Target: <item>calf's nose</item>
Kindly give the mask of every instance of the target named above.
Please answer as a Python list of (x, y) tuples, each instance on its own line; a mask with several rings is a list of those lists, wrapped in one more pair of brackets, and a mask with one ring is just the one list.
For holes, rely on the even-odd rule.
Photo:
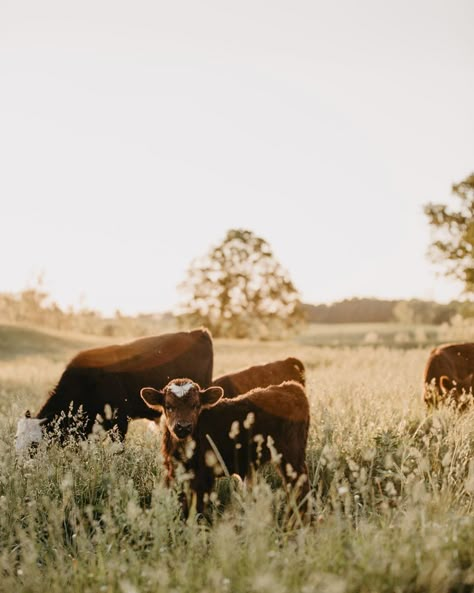
[(192, 430), (192, 423), (180, 422), (175, 424), (175, 430), (176, 434), (180, 437), (183, 437), (188, 435), (191, 434)]

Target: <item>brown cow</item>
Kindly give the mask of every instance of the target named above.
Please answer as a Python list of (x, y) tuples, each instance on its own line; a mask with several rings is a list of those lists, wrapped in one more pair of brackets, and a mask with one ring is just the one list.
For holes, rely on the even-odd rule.
[(436, 406), (440, 402), (453, 404), (461, 410), (467, 406), (471, 398), (474, 385), (474, 343), (440, 345), (431, 352), (424, 371), (424, 400), (428, 406)]
[[(305, 453), (309, 424), (309, 403), (302, 384), (292, 381), (261, 389), (256, 389), (232, 399), (221, 399), (224, 391), (217, 385), (203, 390), (194, 382), (188, 379), (178, 379), (171, 382), (161, 391), (151, 388), (141, 389), (141, 395), (145, 402), (154, 412), (164, 411), (165, 423), (162, 444), (162, 450), (167, 473), (167, 485), (173, 480), (176, 462), (181, 463), (192, 476), (190, 484), (192, 490), (196, 495), (196, 511), (203, 513), (205, 497), (212, 489), (216, 475), (226, 472), (239, 475), (242, 479), (250, 474), (253, 467), (271, 461), (277, 466), (285, 482), (295, 485), (300, 476), (304, 476), (300, 495), (304, 496), (309, 491)], [(183, 511), (187, 515), (187, 508), (184, 502)], [(194, 440), (194, 449), (188, 445)]]
[(232, 373), (221, 376), (213, 381), (211, 385), (223, 387), (225, 398), (232, 398), (258, 387), (262, 388), (272, 385), (278, 385), (283, 382), (293, 380), (305, 385), (305, 369), (303, 363), (297, 358), (290, 357), (284, 360), (280, 360), (261, 365), (257, 365)]
[[(130, 419), (139, 418), (155, 419), (161, 415), (158, 411), (151, 410), (140, 397), (140, 389), (145, 386), (152, 386), (158, 389), (163, 388), (171, 379), (185, 375), (208, 387), (212, 381), (213, 358), (213, 347), (210, 334), (205, 328), (189, 332), (173, 333), (139, 339), (126, 344), (95, 348), (81, 352), (68, 364), (59, 381), (38, 413), (35, 418), (23, 418), (18, 426), (17, 439), (17, 449), (28, 448), (33, 442), (37, 442), (41, 423), (48, 434), (56, 427), (62, 437), (74, 430), (82, 437), (91, 432), (98, 413), (102, 416), (105, 430), (115, 427), (119, 438), (125, 437)], [(78, 424), (74, 417), (81, 407), (82, 422)]]

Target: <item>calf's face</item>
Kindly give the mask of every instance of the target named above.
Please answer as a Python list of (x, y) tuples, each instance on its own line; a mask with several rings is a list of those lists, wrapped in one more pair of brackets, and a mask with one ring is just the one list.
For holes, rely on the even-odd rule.
[(164, 414), (166, 424), (171, 433), (179, 440), (185, 439), (194, 433), (201, 410), (215, 405), (223, 395), (222, 388), (215, 386), (201, 391), (199, 385), (188, 379), (177, 379), (170, 382), (164, 389), (160, 391), (150, 387), (142, 388), (140, 394), (148, 407)]

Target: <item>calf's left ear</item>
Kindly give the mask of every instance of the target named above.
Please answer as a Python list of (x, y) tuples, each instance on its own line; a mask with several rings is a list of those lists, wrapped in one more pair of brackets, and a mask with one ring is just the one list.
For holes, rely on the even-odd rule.
[(148, 407), (153, 408), (163, 408), (164, 400), (164, 395), (162, 391), (159, 391), (151, 387), (145, 387), (141, 389), (140, 394), (142, 398)]
[(214, 386), (200, 391), (200, 396), (201, 406), (204, 408), (209, 408), (215, 405), (222, 397), (224, 393), (223, 389), (218, 386)]

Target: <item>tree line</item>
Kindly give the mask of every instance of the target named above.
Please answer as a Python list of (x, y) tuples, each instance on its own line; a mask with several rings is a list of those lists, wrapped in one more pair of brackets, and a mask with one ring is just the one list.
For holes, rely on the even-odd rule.
[[(178, 320), (170, 313), (152, 315), (144, 314), (132, 317), (124, 315), (117, 311), (115, 315), (107, 318), (90, 309), (72, 310), (64, 310), (51, 300), (47, 292), (38, 287), (31, 287), (17, 294), (0, 293), (0, 323), (14, 323), (48, 327), (53, 329), (111, 336), (143, 335), (176, 330)], [(298, 306), (300, 323), (340, 324), (345, 323), (380, 323), (391, 322), (395, 323), (437, 325), (448, 323), (457, 315), (464, 317), (474, 316), (474, 303), (455, 301), (445, 304), (415, 299), (409, 300), (384, 300), (373, 298), (352, 298), (329, 304), (315, 304), (302, 303)], [(200, 324), (197, 317), (191, 324)], [(241, 331), (246, 328), (242, 324)]]
[(373, 323), (396, 322), (408, 324), (421, 324), (438, 325), (450, 322), (457, 314), (466, 317), (474, 315), (474, 306), (464, 301), (453, 301), (447, 304), (441, 304), (436, 302), (416, 299), (404, 300), (384, 300), (372, 298), (350, 298), (335, 303), (315, 305), (309, 304), (302, 304), (305, 317), (309, 323), (317, 323), (333, 324), (342, 323)]

